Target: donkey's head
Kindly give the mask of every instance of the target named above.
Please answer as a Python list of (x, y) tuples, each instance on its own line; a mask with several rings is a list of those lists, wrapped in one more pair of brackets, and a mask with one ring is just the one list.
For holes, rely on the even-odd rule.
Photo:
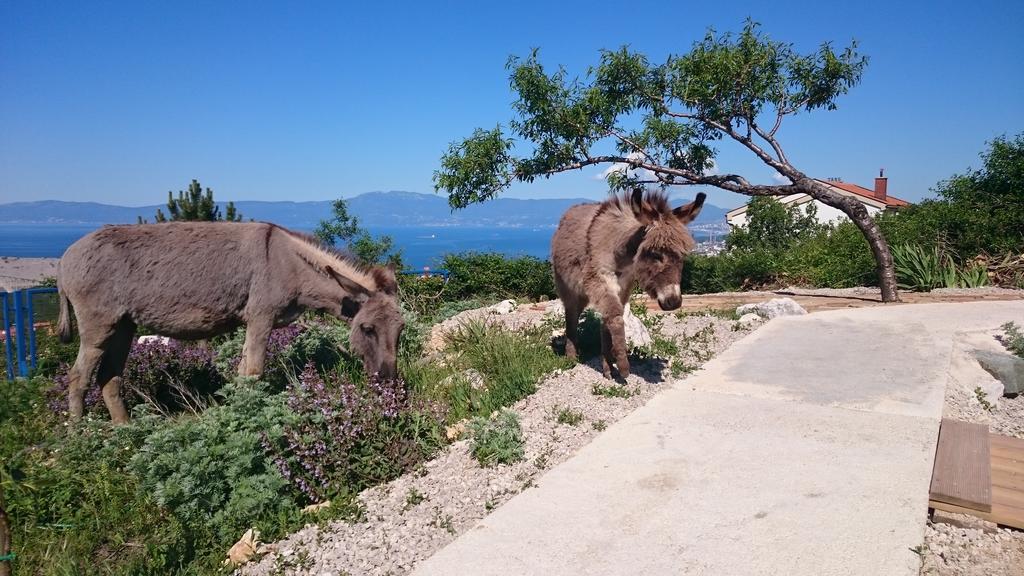
[(349, 342), (351, 351), (361, 356), (367, 376), (378, 374), (381, 378), (390, 379), (398, 377), (397, 364), (398, 341), (405, 323), (402, 316), (397, 297), (397, 282), (394, 274), (389, 268), (377, 267), (371, 271), (378, 290), (366, 295), (358, 304), (358, 309), (352, 317)]
[(666, 196), (660, 193), (650, 193), (645, 196), (641, 190), (636, 190), (629, 201), (634, 215), (644, 228), (634, 261), (633, 274), (635, 279), (649, 296), (656, 299), (663, 310), (673, 310), (681, 306), (680, 283), (684, 256), (694, 248), (695, 242), (685, 226), (699, 214), (706, 197), (705, 193), (698, 193), (694, 201), (673, 210), (669, 206)]

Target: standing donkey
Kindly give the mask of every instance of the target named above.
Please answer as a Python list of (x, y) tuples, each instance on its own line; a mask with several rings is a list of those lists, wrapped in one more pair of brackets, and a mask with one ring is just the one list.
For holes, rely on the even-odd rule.
[(121, 424), (128, 419), (120, 394), (121, 376), (139, 324), (160, 335), (189, 340), (209, 338), (246, 325), (246, 334), (239, 374), (258, 375), (263, 371), (268, 338), (272, 328), (288, 325), (306, 309), (318, 310), (351, 321), (350, 347), (362, 357), (365, 371), (389, 379), (397, 376), (397, 343), (404, 324), (397, 300), (397, 281), (391, 269), (380, 267), (365, 269), (319, 245), (315, 240), (268, 223), (200, 222), (173, 222), (157, 224), (104, 227), (75, 242), (63, 255), (58, 274), (60, 301), (59, 333), (63, 341), (71, 340), (71, 309), (73, 305), (81, 340), (78, 355), (69, 377), (69, 411), (72, 418), (81, 418), (85, 391), (95, 377), (113, 421)]
[(624, 309), (634, 284), (639, 284), (665, 310), (673, 310), (681, 306), (680, 283), (684, 256), (695, 247), (695, 242), (686, 227), (699, 213), (707, 195), (699, 193), (693, 202), (672, 210), (663, 192), (647, 192), (637, 189), (629, 196), (617, 195), (601, 203), (581, 204), (569, 208), (562, 218), (552, 240), (552, 258), (556, 290), (564, 305), (566, 325), (566, 356), (575, 359), (577, 352), (577, 331), (580, 313), (589, 305), (598, 311), (603, 318), (601, 334), (603, 374), (611, 379), (611, 364), (615, 364), (622, 379), (630, 374), (623, 318)]

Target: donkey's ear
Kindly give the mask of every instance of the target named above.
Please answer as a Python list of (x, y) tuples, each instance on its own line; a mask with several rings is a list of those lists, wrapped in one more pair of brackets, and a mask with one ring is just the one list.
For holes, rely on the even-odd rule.
[(377, 266), (372, 269), (372, 276), (376, 284), (378, 290), (389, 295), (396, 295), (398, 288), (396, 276), (394, 270), (390, 267)]
[(334, 268), (328, 265), (324, 268), (328, 274), (345, 290), (354, 296), (366, 296), (369, 291), (365, 287), (342, 274), (338, 273)]
[(649, 224), (652, 220), (652, 216), (647, 209), (644, 201), (642, 188), (636, 188), (632, 193), (630, 199), (630, 207), (635, 218), (643, 224)]
[(685, 224), (694, 220), (700, 212), (707, 195), (704, 192), (698, 193), (694, 201), (688, 204), (679, 207), (673, 210), (674, 215)]

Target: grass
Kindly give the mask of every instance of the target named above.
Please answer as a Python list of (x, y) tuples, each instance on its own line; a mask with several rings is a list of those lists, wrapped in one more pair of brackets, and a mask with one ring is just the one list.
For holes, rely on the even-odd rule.
[(563, 408), (559, 409), (554, 409), (557, 423), (575, 426), (582, 422), (584, 418), (584, 416), (582, 412), (572, 410), (569, 408)]
[(987, 397), (987, 393), (980, 387), (976, 387), (974, 391), (977, 400), (984, 410), (991, 412), (994, 406), (988, 401)]
[(630, 389), (623, 385), (614, 384), (614, 383), (606, 385), (595, 383), (592, 388), (592, 394), (609, 398), (629, 398), (639, 394), (641, 392), (637, 389), (635, 390)]
[[(469, 322), (448, 336), (448, 357), (442, 366), (437, 363), (409, 362), (402, 366), (402, 373), (413, 390), (447, 407), (447, 421), (453, 423), (476, 416), (486, 416), (535, 392), (537, 383), (544, 375), (558, 369), (571, 368), (571, 362), (551, 350), (549, 339), (542, 329), (519, 332), (475, 321)], [(476, 387), (459, 375), (472, 368), (483, 376), (484, 386)]]
[(429, 499), (427, 497), (414, 488), (409, 488), (406, 497), (405, 504), (402, 510), (408, 510)]
[(681, 310), (674, 313), (675, 317), (681, 320), (692, 317), (702, 317), (711, 316), (730, 321), (735, 321), (739, 319), (740, 315), (736, 313), (736, 308), (715, 308), (710, 307), (700, 310)]

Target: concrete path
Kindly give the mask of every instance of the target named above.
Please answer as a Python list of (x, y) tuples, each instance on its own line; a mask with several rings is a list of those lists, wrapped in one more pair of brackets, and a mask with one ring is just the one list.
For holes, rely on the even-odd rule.
[(606, 431), (577, 454), (542, 477), (536, 487), (517, 496), (415, 569), (415, 575), (699, 574), (704, 575), (917, 575), (920, 559), (911, 549), (923, 542), (930, 474), (955, 332), (995, 328), (1009, 320), (1024, 321), (1024, 301), (898, 306), (834, 311), (773, 320), (689, 378), (682, 380)]

